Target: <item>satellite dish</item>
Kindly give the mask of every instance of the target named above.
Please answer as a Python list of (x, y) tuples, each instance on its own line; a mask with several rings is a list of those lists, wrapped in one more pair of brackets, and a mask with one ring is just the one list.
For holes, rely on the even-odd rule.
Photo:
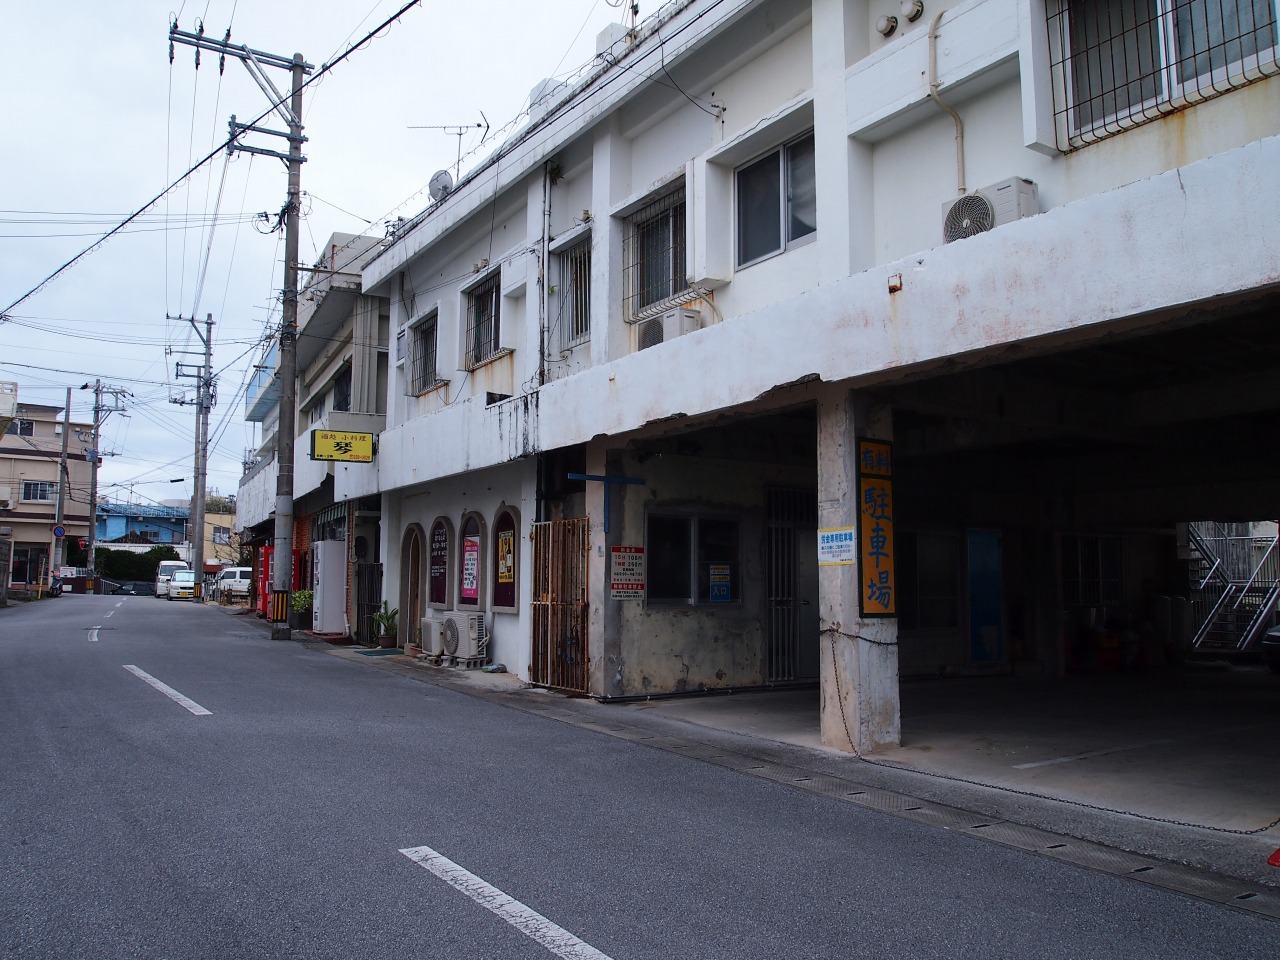
[(454, 187), (453, 178), (447, 170), (439, 170), (430, 178), (428, 189), (432, 201), (439, 201), (448, 195)]

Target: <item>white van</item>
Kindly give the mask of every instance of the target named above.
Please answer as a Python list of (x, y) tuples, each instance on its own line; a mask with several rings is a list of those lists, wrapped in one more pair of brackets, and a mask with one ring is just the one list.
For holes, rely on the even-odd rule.
[(182, 561), (172, 561), (167, 560), (158, 562), (155, 585), (155, 597), (168, 599), (169, 585), (172, 573), (178, 570), (189, 570), (188, 564)]
[(216, 597), (221, 601), (245, 599), (249, 597), (252, 580), (252, 569), (248, 567), (225, 567), (219, 573), (215, 582)]

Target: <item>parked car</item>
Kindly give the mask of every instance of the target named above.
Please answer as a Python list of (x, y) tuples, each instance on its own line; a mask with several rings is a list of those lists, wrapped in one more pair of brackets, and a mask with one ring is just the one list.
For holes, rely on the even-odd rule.
[(194, 600), (196, 596), (196, 572), (188, 569), (181, 569), (173, 572), (166, 586), (166, 595), (168, 600)]
[(238, 600), (245, 599), (250, 596), (252, 581), (252, 569), (248, 567), (226, 567), (218, 573), (215, 583), (216, 594), (219, 600)]
[(176, 571), (189, 569), (187, 563), (180, 561), (173, 561), (165, 560), (158, 563), (154, 591), (156, 597), (167, 597), (169, 592), (169, 585), (172, 574)]
[(153, 583), (144, 581), (129, 581), (118, 584), (109, 592), (114, 595), (132, 595), (139, 596), (154, 595), (155, 591), (155, 586)]
[(1280, 673), (1280, 625), (1275, 625), (1263, 634), (1259, 645), (1259, 649), (1265, 662), (1269, 664), (1273, 672)]

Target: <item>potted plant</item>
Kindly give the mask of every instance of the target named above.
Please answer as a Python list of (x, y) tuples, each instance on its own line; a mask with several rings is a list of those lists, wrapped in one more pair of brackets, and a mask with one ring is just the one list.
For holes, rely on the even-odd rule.
[(292, 593), (290, 600), (291, 613), (290, 618), (290, 626), (294, 629), (309, 629), (312, 624), (311, 612), (314, 596), (313, 592), (309, 590), (297, 590)]
[(398, 621), (399, 608), (389, 608), (385, 599), (382, 604), (382, 609), (373, 614), (373, 618), (377, 631), (379, 646), (385, 649), (389, 649), (395, 647), (397, 643)]

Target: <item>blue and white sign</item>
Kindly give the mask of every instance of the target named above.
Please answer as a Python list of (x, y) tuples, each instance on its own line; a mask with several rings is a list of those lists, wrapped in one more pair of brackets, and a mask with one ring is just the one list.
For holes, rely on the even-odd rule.
[(818, 529), (818, 565), (854, 565), (856, 561), (856, 531), (854, 526), (849, 527)]
[(61, 538), (65, 536), (66, 531), (63, 526), (59, 525), (54, 527), (53, 532), (53, 536), (56, 538)]

